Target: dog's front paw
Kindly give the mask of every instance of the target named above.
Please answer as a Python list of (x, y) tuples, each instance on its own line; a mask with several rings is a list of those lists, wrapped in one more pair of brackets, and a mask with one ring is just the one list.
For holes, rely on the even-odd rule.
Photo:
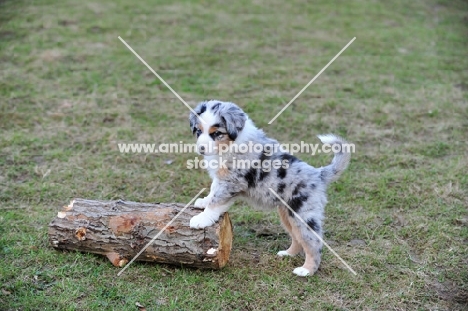
[(194, 204), (195, 207), (200, 207), (205, 208), (207, 205), (207, 199), (205, 198), (202, 199), (200, 198), (196, 200)]
[(309, 276), (311, 274), (309, 270), (303, 267), (298, 267), (293, 270), (293, 273), (297, 275), (302, 277)]
[(207, 217), (207, 215), (203, 212), (191, 218), (190, 223), (190, 227), (196, 229), (202, 229), (209, 226), (213, 225), (215, 222), (216, 221), (209, 217)]

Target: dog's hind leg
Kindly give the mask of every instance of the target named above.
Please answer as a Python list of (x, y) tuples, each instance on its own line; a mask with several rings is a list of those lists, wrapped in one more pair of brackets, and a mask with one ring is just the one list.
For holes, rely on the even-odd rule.
[(294, 219), (291, 220), (292, 231), (296, 236), (298, 241), (301, 245), (305, 253), (306, 258), (303, 266), (294, 269), (293, 273), (299, 276), (304, 276), (311, 275), (315, 273), (319, 266), (321, 261), (322, 243), (321, 236), (322, 238), (322, 231), (320, 223), (312, 218), (308, 219), (304, 219), (308, 225), (307, 226), (301, 221)]
[(290, 217), (285, 207), (284, 206), (280, 206), (278, 207), (278, 211), (283, 226), (287, 231), (289, 234), (292, 240), (291, 246), (286, 250), (284, 250), (280, 251), (276, 254), (281, 257), (286, 256), (294, 256), (298, 254), (298, 253), (302, 251), (302, 247), (293, 231), (292, 228), (290, 221)]

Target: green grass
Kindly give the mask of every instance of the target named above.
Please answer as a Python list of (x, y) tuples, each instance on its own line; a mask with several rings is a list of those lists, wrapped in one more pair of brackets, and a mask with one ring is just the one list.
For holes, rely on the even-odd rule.
[[(136, 310), (136, 301), (150, 310), (458, 310), (466, 309), (468, 298), (468, 120), (468, 3), (460, 0), (368, 1), (217, 1), (186, 1), (176, 4), (171, 1), (0, 1), (0, 310)], [(214, 98), (236, 102), (271, 136), (283, 142), (318, 142), (314, 135), (330, 132), (341, 134), (357, 145), (349, 170), (329, 190), (325, 239), (359, 273), (355, 277), (326, 249), (318, 274), (308, 278), (297, 278), (291, 272), (303, 259), (277, 259), (275, 253), (289, 244), (275, 213), (258, 212), (239, 204), (231, 212), (235, 228), (235, 242), (228, 267), (218, 272), (135, 262), (122, 276), (105, 258), (89, 254), (54, 251), (47, 241), (47, 226), (60, 207), (75, 197), (95, 199), (122, 199), (146, 202), (187, 202), (202, 188), (211, 184), (206, 172), (185, 169), (186, 160), (196, 157), (191, 154), (119, 154), (117, 142), (193, 142), (188, 125), (188, 109), (117, 39), (121, 35), (192, 107), (200, 100)], [(355, 35), (357, 39), (271, 126), (267, 123)], [(316, 167), (330, 162), (330, 156), (299, 156)], [(264, 226), (277, 234), (259, 237), (255, 230)]]

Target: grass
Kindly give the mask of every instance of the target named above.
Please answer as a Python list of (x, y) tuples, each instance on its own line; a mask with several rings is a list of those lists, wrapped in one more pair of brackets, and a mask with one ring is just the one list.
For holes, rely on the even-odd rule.
[[(136, 310), (136, 301), (152, 310), (464, 310), (468, 300), (468, 173), (468, 57), (468, 3), (460, 0), (368, 1), (241, 1), (233, 2), (183, 1), (177, 4), (170, 1), (5, 1), (0, 2), (0, 264), (0, 305), (4, 310)], [(320, 270), (312, 278), (296, 278), (290, 271), (302, 263), (300, 258), (280, 260), (274, 254), (289, 244), (275, 213), (258, 212), (241, 204), (234, 207), (231, 214), (235, 225), (235, 242), (229, 265), (221, 271), (202, 271), (181, 267), (134, 263), (121, 278), (105, 258), (89, 254), (54, 251), (47, 241), (47, 226), (60, 207), (75, 197), (112, 200), (118, 198), (146, 202), (187, 202), (203, 187), (208, 187), (211, 181), (205, 172), (185, 169), (186, 160), (196, 157), (191, 154), (119, 154), (117, 142), (193, 142), (188, 125), (188, 109), (116, 38), (121, 35), (192, 107), (200, 100), (214, 98), (236, 102), (271, 136), (283, 142), (318, 142), (314, 135), (330, 132), (341, 134), (357, 145), (349, 170), (329, 190), (325, 239), (359, 273), (355, 277), (326, 249)], [(357, 39), (271, 126), (267, 123), (355, 35)], [(331, 157), (303, 155), (299, 157), (316, 167), (329, 162)], [(265, 227), (277, 233), (265, 236), (258, 233)]]

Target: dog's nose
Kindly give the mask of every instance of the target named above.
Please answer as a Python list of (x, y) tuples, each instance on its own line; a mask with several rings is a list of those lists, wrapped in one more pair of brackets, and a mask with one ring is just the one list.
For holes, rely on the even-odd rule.
[(205, 149), (205, 145), (204, 147), (203, 145), (199, 147), (199, 150), (202, 155), (204, 153), (206, 148)]

